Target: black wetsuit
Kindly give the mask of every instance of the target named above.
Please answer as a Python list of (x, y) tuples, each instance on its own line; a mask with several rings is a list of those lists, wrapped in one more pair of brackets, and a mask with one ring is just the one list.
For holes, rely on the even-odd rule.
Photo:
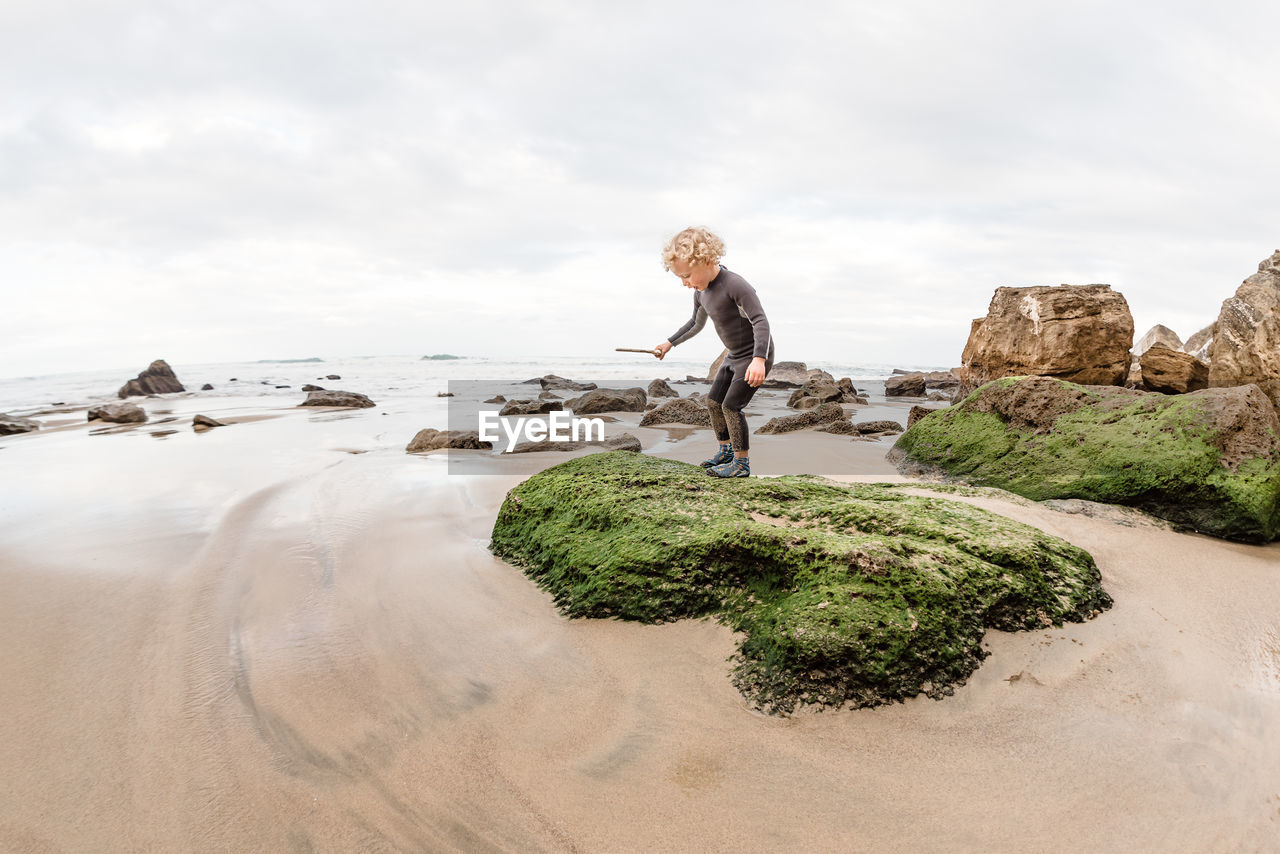
[(754, 357), (764, 358), (766, 374), (774, 363), (774, 346), (768, 321), (754, 288), (742, 277), (722, 266), (719, 272), (705, 290), (694, 294), (694, 308), (692, 318), (668, 339), (674, 347), (699, 333), (709, 316), (728, 352), (708, 394), (708, 408), (717, 437), (722, 442), (731, 441), (735, 451), (749, 451), (749, 434), (742, 410), (757, 390), (745, 382), (745, 371)]

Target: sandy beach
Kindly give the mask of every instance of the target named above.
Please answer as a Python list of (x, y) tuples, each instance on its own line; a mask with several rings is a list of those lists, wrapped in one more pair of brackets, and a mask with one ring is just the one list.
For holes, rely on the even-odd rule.
[[(788, 718), (754, 712), (727, 678), (733, 635), (709, 619), (656, 626), (564, 618), (521, 572), (489, 555), (487, 537), (507, 489), (564, 455), (526, 454), (496, 474), (452, 475), (443, 455), (403, 453), (420, 421), (410, 410), (311, 411), (244, 398), (210, 402), (181, 395), (143, 403), (176, 419), (163, 437), (154, 423), (97, 436), (69, 411), (62, 429), (6, 438), (0, 446), (0, 707), (0, 849), (8, 851), (777, 851), (1274, 852), (1280, 832), (1280, 543), (1257, 548), (1174, 531), (1123, 512), (1076, 513), (996, 498), (961, 498), (1064, 538), (1092, 553), (1116, 605), (1092, 621), (1047, 631), (987, 634), (988, 659), (954, 695), (855, 711), (803, 709)], [(808, 431), (753, 439), (753, 467), (759, 475), (810, 472), (847, 480), (903, 480), (883, 458), (892, 441), (865, 442)], [(634, 428), (646, 451), (694, 463), (707, 454), (709, 430)], [(198, 435), (189, 426), (195, 411), (241, 421)], [(906, 417), (907, 403), (885, 403), (864, 417)]]

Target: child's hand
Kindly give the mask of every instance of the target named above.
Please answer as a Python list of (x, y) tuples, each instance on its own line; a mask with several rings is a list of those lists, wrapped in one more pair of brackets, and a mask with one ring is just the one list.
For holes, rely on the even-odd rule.
[(748, 385), (752, 387), (758, 387), (764, 382), (766, 374), (765, 367), (765, 360), (759, 356), (752, 359), (752, 360), (745, 373), (745, 380)]
[(664, 358), (666, 354), (673, 346), (669, 341), (664, 341), (653, 348), (655, 351), (655, 355), (660, 361)]

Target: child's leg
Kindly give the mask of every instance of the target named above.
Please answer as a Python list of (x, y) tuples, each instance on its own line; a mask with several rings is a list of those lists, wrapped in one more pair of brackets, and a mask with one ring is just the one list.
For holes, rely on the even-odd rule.
[(732, 367), (726, 361), (718, 372), (707, 395), (707, 406), (712, 426), (718, 440), (723, 444), (731, 443), (731, 437), (723, 409), (722, 404), (734, 378)]
[(749, 431), (746, 419), (742, 411), (758, 389), (747, 384), (743, 376), (735, 376), (729, 387), (721, 405), (723, 410), (728, 434), (736, 456), (745, 457), (749, 455)]

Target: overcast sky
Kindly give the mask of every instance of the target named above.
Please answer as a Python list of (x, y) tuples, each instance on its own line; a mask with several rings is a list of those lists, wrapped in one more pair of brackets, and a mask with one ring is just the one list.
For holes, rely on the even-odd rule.
[[(1127, 297), (1139, 333), (1161, 321), (1185, 337), (1215, 318), (1221, 303), (1280, 243), (1279, 5), (1272, 2), (740, 2), (239, 2), (3, 0), (0, 16), (0, 376), (119, 366), (137, 371), (156, 357), (178, 364), (267, 358), (448, 352), (489, 357), (611, 354), (615, 346), (651, 346), (675, 331), (690, 313), (691, 295), (660, 264), (662, 242), (686, 224), (709, 225), (727, 241), (725, 265), (753, 282), (770, 317), (780, 360), (956, 365), (970, 326), (1000, 285), (1109, 283)], [(672, 355), (712, 355), (720, 350), (710, 327)]]

